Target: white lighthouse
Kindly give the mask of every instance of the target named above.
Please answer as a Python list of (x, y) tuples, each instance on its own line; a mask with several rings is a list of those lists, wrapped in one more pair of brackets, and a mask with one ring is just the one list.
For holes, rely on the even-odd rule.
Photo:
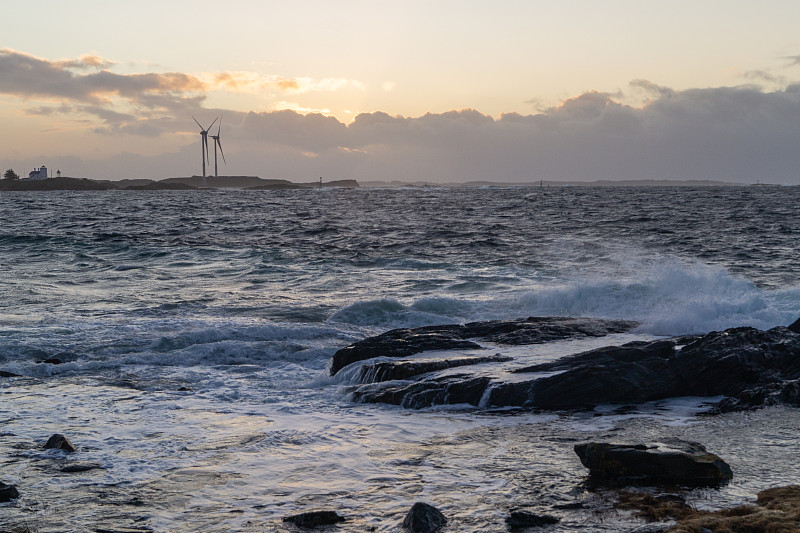
[(48, 178), (48, 172), (46, 166), (42, 165), (40, 168), (36, 168), (30, 172), (29, 171), (28, 180), (34, 181), (37, 180), (43, 180)]

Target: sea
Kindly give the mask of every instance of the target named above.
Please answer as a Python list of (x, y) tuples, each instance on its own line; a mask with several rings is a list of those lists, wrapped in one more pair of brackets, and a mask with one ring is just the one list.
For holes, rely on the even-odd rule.
[[(690, 504), (706, 510), (753, 502), (758, 491), (800, 480), (798, 410), (786, 406), (709, 416), (709, 405), (720, 398), (680, 398), (636, 406), (601, 406), (590, 412), (558, 413), (455, 405), (416, 410), (353, 402), (354, 371), (329, 376), (330, 357), (341, 347), (394, 328), (535, 316), (595, 317), (634, 320), (640, 325), (629, 333), (513, 349), (514, 364), (551, 359), (608, 344), (748, 326), (764, 328), (790, 324), (800, 316), (800, 187), (762, 186), (723, 187), (641, 187), (327, 188), (291, 191), (209, 190), (190, 191), (0, 192), (0, 370), (22, 376), (0, 378), (0, 481), (16, 486), (21, 497), (0, 505), (0, 530), (48, 532), (299, 531), (282, 518), (306, 511), (333, 510), (348, 519), (330, 531), (399, 531), (405, 513), (417, 500), (437, 506), (449, 519), (442, 532), (505, 531), (509, 511), (522, 509), (559, 518), (547, 531), (653, 531), (642, 520), (614, 508), (614, 492), (591, 487), (572, 446), (586, 441), (655, 442), (675, 437), (701, 442), (731, 465), (735, 478), (724, 487), (679, 490)], [(54, 433), (66, 434), (79, 451), (44, 450), (44, 442)]]

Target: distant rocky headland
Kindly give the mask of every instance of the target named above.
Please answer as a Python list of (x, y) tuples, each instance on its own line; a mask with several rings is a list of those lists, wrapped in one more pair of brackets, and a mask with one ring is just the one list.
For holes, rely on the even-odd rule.
[[(144, 179), (106, 180), (93, 180), (86, 178), (58, 177), (38, 180), (0, 180), (0, 191), (47, 191), (70, 190), (80, 191), (95, 190), (190, 190), (203, 188), (203, 178), (199, 176), (168, 178), (160, 180)], [(205, 177), (205, 188), (213, 189), (220, 188), (229, 188), (259, 190), (288, 190), (311, 189), (322, 187), (351, 188), (359, 188), (359, 183), (355, 180), (336, 180), (325, 182), (310, 182), (301, 183), (278, 179), (263, 179), (256, 176), (220, 176), (220, 177)]]
[(113, 190), (177, 190), (212, 189), (287, 190), (313, 189), (321, 187), (334, 188), (391, 188), (404, 187), (409, 188), (446, 187), (528, 187), (542, 188), (553, 187), (717, 187), (746, 186), (746, 184), (707, 180), (624, 180), (620, 181), (604, 180), (589, 182), (550, 181), (514, 182), (471, 181), (460, 183), (438, 183), (418, 181), (367, 181), (359, 182), (353, 179), (334, 180), (319, 182), (297, 182), (281, 179), (267, 179), (254, 176), (230, 176), (206, 177), (204, 186), (202, 176), (191, 176), (160, 179), (129, 179), (115, 180), (62, 177), (34, 180), (20, 179), (14, 180), (0, 179), (0, 191)]

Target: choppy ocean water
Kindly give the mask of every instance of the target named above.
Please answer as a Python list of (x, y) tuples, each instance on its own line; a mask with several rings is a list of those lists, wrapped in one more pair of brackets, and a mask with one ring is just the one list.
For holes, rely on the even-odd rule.
[[(413, 501), (430, 501), (452, 518), (447, 531), (504, 531), (503, 518), (510, 508), (523, 507), (558, 515), (563, 521), (554, 530), (628, 530), (639, 524), (581, 486), (586, 473), (572, 450), (573, 443), (589, 439), (652, 440), (674, 435), (704, 442), (734, 467), (735, 481), (719, 491), (694, 490), (693, 503), (712, 507), (747, 501), (763, 488), (797, 481), (800, 467), (794, 459), (800, 422), (794, 409), (780, 408), (708, 418), (697, 416), (702, 400), (684, 399), (644, 406), (632, 413), (599, 412), (568, 416), (453, 408), (415, 411), (349, 402), (347, 374), (331, 378), (326, 371), (332, 353), (353, 341), (396, 327), (545, 315), (635, 319), (641, 327), (618, 338), (558, 343), (534, 349), (537, 357), (557, 357), (603, 343), (707, 331), (745, 325), (763, 328), (789, 324), (800, 316), (800, 187), (670, 188), (571, 188), (400, 189), (253, 191), (3, 193), (0, 200), (0, 369), (26, 377), (0, 380), (0, 481), (16, 484), (23, 496), (14, 504), (0, 504), (0, 526), (46, 531), (93, 531), (99, 528), (149, 528), (155, 531), (282, 531), (282, 515), (328, 507), (351, 517), (342, 531), (394, 531)], [(40, 449), (45, 439), (54, 432), (66, 433), (81, 450), (77, 457)], [(60, 471), (75, 460), (100, 467), (83, 472)], [(583, 501), (585, 508), (559, 511), (557, 506)]]

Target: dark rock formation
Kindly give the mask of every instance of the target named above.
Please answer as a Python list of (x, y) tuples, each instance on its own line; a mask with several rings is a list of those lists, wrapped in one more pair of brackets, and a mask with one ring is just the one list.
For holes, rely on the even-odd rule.
[(508, 527), (512, 530), (536, 527), (541, 527), (558, 523), (558, 518), (546, 515), (539, 515), (526, 511), (516, 510), (518, 511), (512, 511), (505, 521)]
[(493, 356), (479, 356), (431, 361), (417, 361), (383, 362), (365, 365), (361, 368), (360, 383), (369, 383), (396, 380), (405, 380), (423, 374), (457, 367), (496, 362), (508, 362), (514, 358), (497, 354)]
[(769, 384), (765, 386), (748, 389), (733, 397), (725, 398), (715, 407), (714, 412), (719, 413), (754, 409), (781, 404), (800, 407), (800, 380), (790, 380), (782, 382)]
[(439, 529), (447, 523), (446, 517), (436, 508), (428, 504), (421, 502), (417, 502), (411, 508), (405, 517), (402, 526), (414, 533), (431, 533)]
[(694, 486), (714, 486), (732, 479), (732, 472), (729, 465), (716, 455), (706, 451), (705, 447), (698, 443), (673, 440), (665, 444), (661, 443), (648, 446), (640, 444), (636, 445), (597, 443), (577, 444), (574, 448), (583, 465), (589, 468), (592, 481), (616, 484), (672, 484)]
[(796, 333), (800, 334), (800, 318), (794, 322), (790, 325), (789, 324), (788, 329)]
[(464, 325), (450, 325), (432, 326), (410, 329), (396, 329), (377, 336), (368, 338), (341, 349), (334, 354), (330, 371), (332, 376), (351, 363), (377, 357), (406, 357), (425, 351), (434, 350), (477, 349), (481, 346), (466, 339), (478, 339), (496, 344), (515, 345), (537, 344), (574, 338), (603, 336), (608, 334), (625, 332), (635, 327), (636, 323), (628, 321), (557, 317), (528, 317), (530, 318), (508, 321), (490, 321), (469, 323)]
[(419, 331), (424, 328), (415, 329), (396, 329), (377, 336), (368, 338), (339, 350), (334, 354), (331, 365), (331, 375), (335, 375), (339, 370), (352, 363), (377, 357), (407, 357), (424, 351), (435, 350), (470, 349), (480, 349), (480, 345), (442, 331)]
[[(730, 397), (720, 404), (719, 411), (738, 410), (776, 404), (800, 405), (800, 335), (785, 326), (763, 331), (746, 326), (708, 334), (605, 347), (569, 356), (550, 362), (517, 369), (515, 373), (530, 374), (530, 378), (505, 381), (466, 373), (448, 376), (422, 375), (453, 366), (465, 366), (470, 361), (490, 362), (485, 358), (465, 357), (444, 361), (410, 362), (380, 362), (365, 366), (361, 374), (362, 381), (413, 380), (405, 383), (392, 382), (364, 384), (353, 391), (355, 401), (387, 403), (413, 408), (460, 403), (490, 407), (516, 407), (545, 410), (567, 410), (590, 409), (602, 404), (635, 404), (681, 396)], [(444, 349), (448, 346), (462, 347), (466, 337), (516, 342), (523, 338), (531, 342), (564, 335), (598, 335), (625, 328), (632, 324), (576, 319), (529, 319), (509, 322), (486, 322), (455, 326), (440, 326), (394, 331), (362, 341), (340, 351), (334, 357), (334, 370), (350, 362), (380, 355), (399, 357), (429, 349)]]
[(0, 482), (0, 503), (7, 502), (13, 499), (17, 499), (19, 497), (19, 493), (17, 489), (12, 485)]
[(282, 518), (284, 522), (292, 523), (299, 527), (306, 528), (313, 528), (317, 527), (337, 524), (346, 520), (345, 518), (339, 515), (334, 511), (312, 511), (290, 516)]
[(22, 377), (21, 375), (10, 372), (0, 370), (0, 377)]
[(49, 438), (44, 447), (46, 449), (59, 449), (64, 450), (68, 452), (76, 452), (77, 448), (71, 443), (67, 437), (61, 434), (54, 434)]
[(406, 408), (417, 409), (438, 405), (470, 404), (477, 407), (491, 380), (487, 377), (476, 377), (458, 374), (450, 376), (433, 378), (425, 381), (401, 384), (375, 384), (362, 386), (354, 391), (352, 397), (353, 401), (371, 403), (385, 403), (399, 405)]

